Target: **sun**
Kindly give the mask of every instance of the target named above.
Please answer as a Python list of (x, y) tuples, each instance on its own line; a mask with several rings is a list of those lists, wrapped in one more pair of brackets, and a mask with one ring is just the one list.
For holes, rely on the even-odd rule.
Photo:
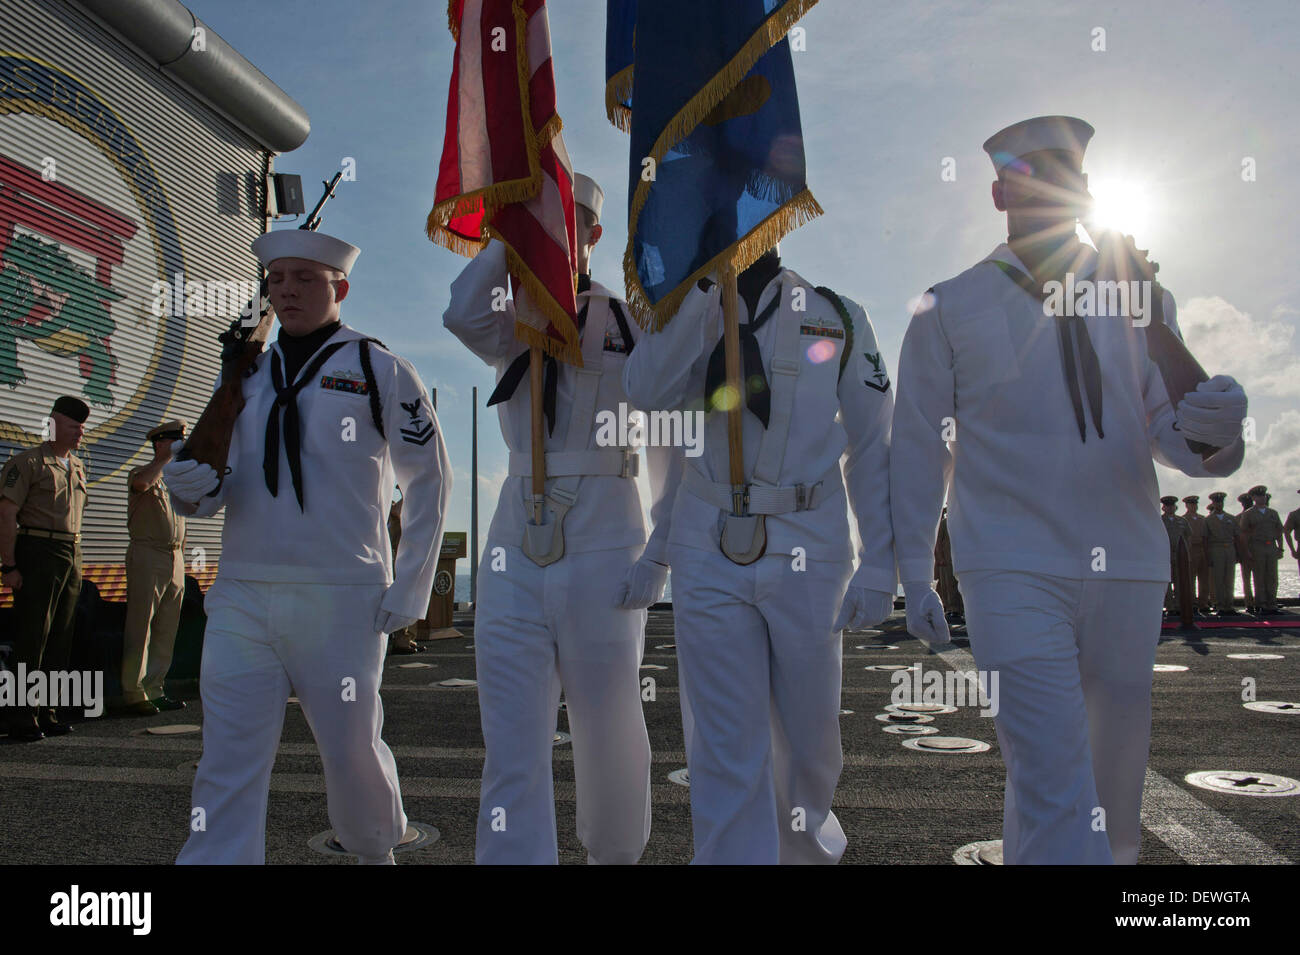
[(1134, 236), (1140, 240), (1149, 235), (1152, 210), (1152, 201), (1149, 189), (1143, 184), (1133, 180), (1110, 178), (1090, 179), (1089, 190), (1094, 198), (1093, 218), (1101, 227)]

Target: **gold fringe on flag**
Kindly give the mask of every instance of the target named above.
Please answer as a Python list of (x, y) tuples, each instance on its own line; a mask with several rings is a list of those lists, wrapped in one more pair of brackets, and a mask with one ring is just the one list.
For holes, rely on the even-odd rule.
[[(559, 340), (521, 321), (516, 322), (516, 337), (529, 344), (539, 346), (544, 353), (571, 364), (583, 366), (577, 325), (536, 276), (523, 258), (489, 224), (496, 211), (510, 204), (528, 202), (539, 194), (542, 183), (540, 156), (542, 149), (561, 133), (564, 124), (557, 112), (533, 135), (524, 137), (530, 173), (528, 177), (499, 183), (453, 197), (435, 205), (426, 218), (426, 235), (432, 242), (463, 256), (472, 257), (484, 248), (490, 238), (497, 238), (506, 246), (508, 270), (527, 290), (532, 302), (564, 339)], [(524, 0), (513, 0), (512, 7), (516, 30), (516, 63), (522, 119), (531, 123), (529, 88), (531, 75), (527, 52), (527, 14), (524, 9)], [(477, 240), (451, 232), (447, 227), (452, 219), (475, 212), (482, 208), (482, 236)], [(459, 26), (456, 16), (459, 0), (448, 0), (449, 29), (459, 44)]]
[[(790, 231), (824, 212), (806, 188), (772, 213), (746, 235), (708, 262), (657, 303), (652, 304), (641, 284), (633, 252), (633, 242), (639, 217), (648, 199), (651, 183), (639, 179), (630, 206), (628, 222), (628, 241), (624, 258), (624, 269), (629, 305), (637, 321), (645, 330), (658, 331), (672, 318), (691, 286), (701, 278), (730, 262), (739, 274)], [(764, 54), (783, 38), (797, 21), (816, 4), (818, 0), (788, 0), (762, 23), (729, 62), (682, 107), (657, 138), (650, 155), (656, 169), (670, 148), (687, 137), (722, 100), (740, 83)], [(607, 110), (610, 95), (607, 85)]]
[(624, 260), (625, 283), (629, 292), (628, 303), (635, 319), (644, 330), (657, 333), (673, 318), (685, 297), (700, 279), (719, 273), (728, 263), (739, 273), (750, 266), (787, 234), (822, 214), (823, 210), (809, 190), (804, 189), (772, 213), (740, 239), (712, 258), (656, 303), (651, 304), (642, 286), (630, 248)]
[(605, 92), (605, 100), (608, 119), (617, 128), (624, 132), (630, 132), (631, 127), (632, 111), (622, 104), (632, 95), (634, 66), (629, 65), (608, 80)]

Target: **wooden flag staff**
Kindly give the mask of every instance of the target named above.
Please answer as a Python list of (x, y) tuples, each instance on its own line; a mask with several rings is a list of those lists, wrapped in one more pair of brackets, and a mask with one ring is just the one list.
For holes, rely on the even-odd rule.
[(530, 372), (531, 441), (531, 513), (532, 523), (539, 526), (543, 524), (546, 473), (543, 410), (543, 357), (541, 347), (534, 345), (530, 347)]
[(721, 550), (733, 562), (742, 565), (753, 563), (763, 555), (766, 545), (765, 520), (763, 515), (750, 515), (747, 485), (744, 472), (743, 419), (746, 392), (742, 378), (739, 336), (739, 307), (736, 270), (733, 265), (728, 265), (721, 274), (722, 298), (724, 317), (724, 346), (727, 398), (729, 469), (732, 502), (731, 513), (727, 515), (720, 543)]

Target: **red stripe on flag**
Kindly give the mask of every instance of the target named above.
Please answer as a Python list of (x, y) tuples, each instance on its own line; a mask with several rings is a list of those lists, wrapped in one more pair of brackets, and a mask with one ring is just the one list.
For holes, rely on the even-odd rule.
[[(430, 238), (462, 254), (474, 254), (492, 234), (506, 242), (511, 273), (517, 285), (522, 284), (547, 322), (545, 329), (518, 321), (515, 334), (564, 360), (582, 364), (576, 326), (574, 275), (576, 268), (575, 215), (571, 176), (554, 147), (561, 125), (555, 106), (555, 83), (544, 0), (452, 0), (448, 11), (457, 44), (449, 94), (446, 135), (435, 196), (427, 227)], [(478, 9), (477, 23), (467, 20)], [(560, 201), (556, 203), (553, 190), (558, 187)]]

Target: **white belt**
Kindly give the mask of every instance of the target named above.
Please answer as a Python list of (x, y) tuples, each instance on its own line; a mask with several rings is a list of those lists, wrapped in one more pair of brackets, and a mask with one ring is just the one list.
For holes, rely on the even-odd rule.
[[(815, 484), (775, 487), (746, 484), (748, 514), (775, 515), (814, 509), (837, 492), (841, 486), (839, 464), (837, 460)], [(683, 486), (701, 499), (728, 513), (732, 510), (732, 485), (711, 481), (689, 466), (683, 473)]]
[[(615, 448), (597, 450), (549, 452), (545, 453), (547, 478), (575, 476), (610, 476), (634, 478), (639, 474), (639, 456), (633, 451)], [(508, 476), (532, 476), (531, 453), (511, 451), (509, 455)]]

